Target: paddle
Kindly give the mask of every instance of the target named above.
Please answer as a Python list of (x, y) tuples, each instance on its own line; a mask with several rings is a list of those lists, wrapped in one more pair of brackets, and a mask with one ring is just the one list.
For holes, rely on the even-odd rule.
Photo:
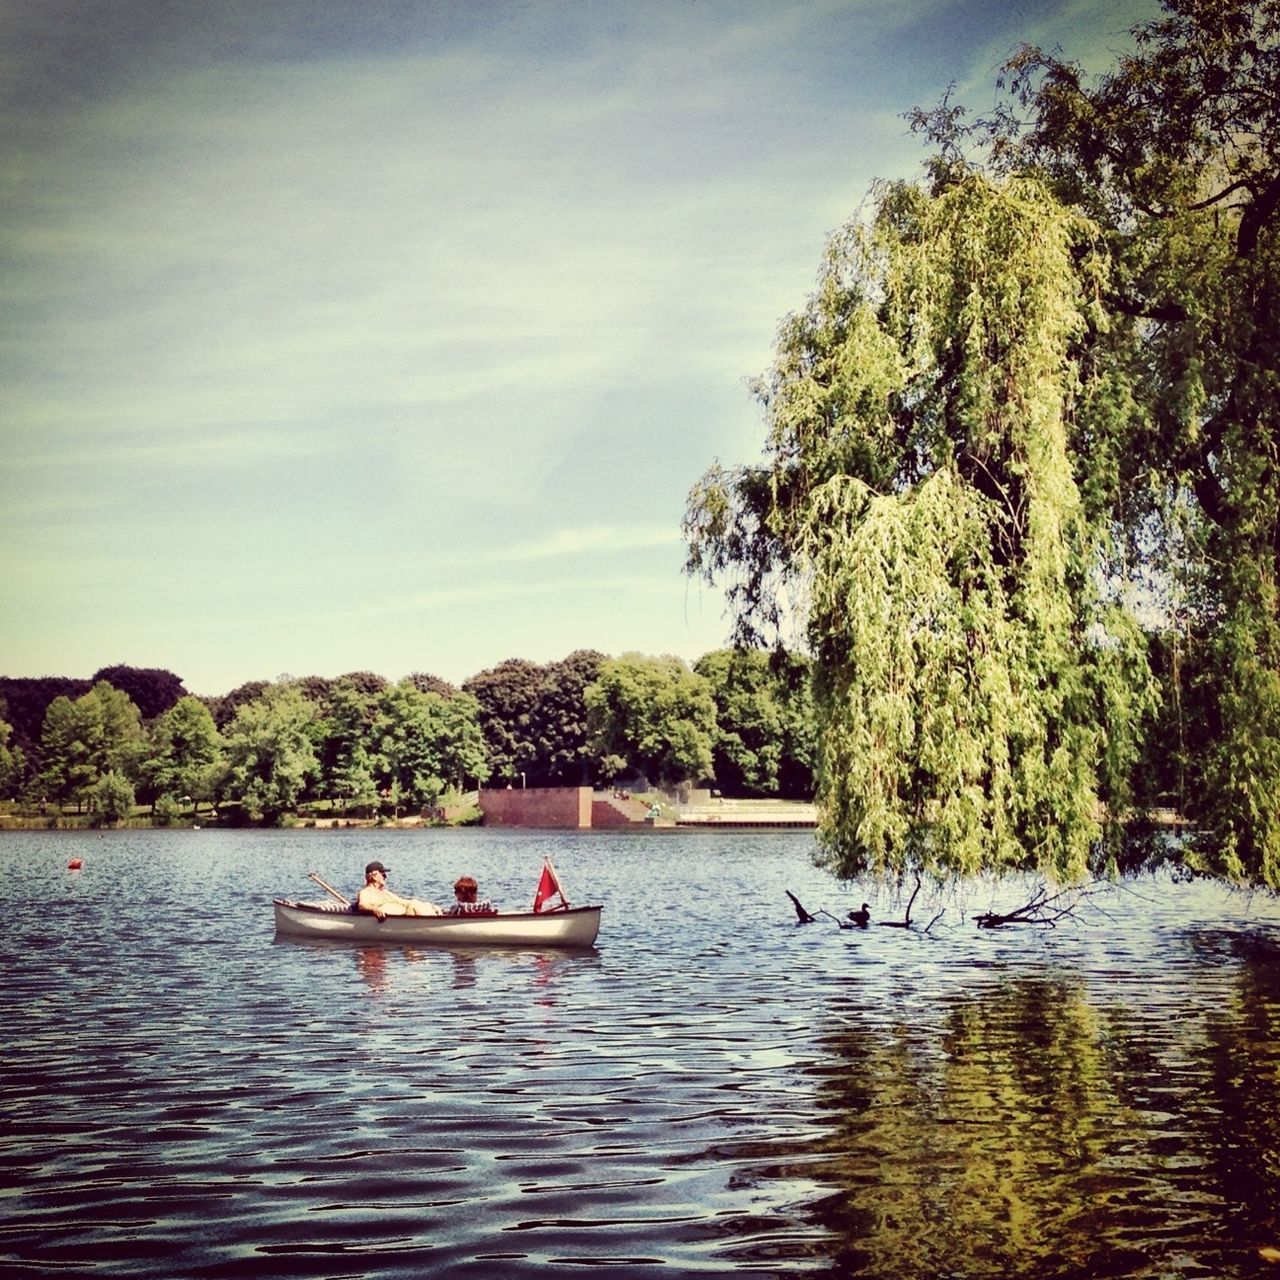
[(315, 872), (309, 872), (308, 877), (333, 897), (345, 907), (350, 907), (350, 901), (343, 895), (322, 879)]

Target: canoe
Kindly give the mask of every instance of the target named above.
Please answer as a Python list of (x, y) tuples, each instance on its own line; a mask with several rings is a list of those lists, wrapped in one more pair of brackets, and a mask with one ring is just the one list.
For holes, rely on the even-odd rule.
[(336, 940), (379, 941), (446, 946), (523, 946), (592, 947), (598, 934), (602, 907), (597, 905), (539, 912), (499, 912), (495, 914), (423, 917), (389, 916), (380, 921), (372, 914), (353, 911), (336, 903), (299, 902), (286, 899), (273, 899), (277, 933), (290, 936)]

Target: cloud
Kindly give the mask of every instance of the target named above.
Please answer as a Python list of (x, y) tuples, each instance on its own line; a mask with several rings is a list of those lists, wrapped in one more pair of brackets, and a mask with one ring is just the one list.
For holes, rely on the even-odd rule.
[(476, 562), (482, 564), (517, 563), (581, 555), (624, 555), (629, 552), (680, 544), (679, 528), (665, 525), (646, 527), (618, 527), (600, 526), (556, 530), (548, 536), (532, 542), (483, 552), (476, 556)]

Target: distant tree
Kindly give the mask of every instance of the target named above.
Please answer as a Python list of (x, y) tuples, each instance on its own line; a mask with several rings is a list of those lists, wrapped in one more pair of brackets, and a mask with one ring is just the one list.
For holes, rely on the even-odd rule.
[(156, 720), (151, 729), (147, 755), (142, 772), (151, 802), (166, 794), (179, 799), (187, 795), (197, 802), (210, 798), (219, 768), (223, 744), (210, 711), (200, 699), (187, 694)]
[(542, 785), (582, 785), (594, 781), (599, 772), (597, 759), (592, 748), (585, 691), (598, 677), (605, 655), (593, 650), (576, 650), (560, 662), (553, 662), (542, 668), (537, 696), (529, 714), (529, 732), (532, 749), (530, 777)]
[(667, 785), (709, 777), (713, 767), (712, 745), (716, 732), (716, 710), (708, 682), (675, 656), (649, 657), (633, 653), (602, 663), (597, 680), (585, 691), (593, 748), (609, 776), (616, 776), (628, 766), (641, 770), (651, 781)]
[(101, 727), (90, 723), (69, 697), (59, 695), (50, 702), (45, 713), (40, 745), (41, 769), (38, 780), (38, 788), (42, 795), (64, 804), (73, 799), (82, 801), (84, 792), (96, 778), (88, 763)]
[(813, 693), (812, 668), (808, 658), (778, 648), (770, 656), (769, 666), (782, 723), (782, 749), (779, 767), (778, 792), (783, 798), (811, 800), (815, 794), (818, 757), (818, 719)]
[(371, 729), (375, 778), (380, 792), (389, 794), (397, 810), (401, 804), (415, 806), (433, 804), (446, 786), (446, 771), (442, 756), (443, 725), (445, 702), (439, 695), (420, 692), (407, 682), (384, 690), (374, 700), (374, 717)]
[(294, 808), (310, 777), (316, 773), (317, 763), (309, 730), (316, 708), (292, 685), (270, 685), (259, 699), (239, 706), (226, 734), (226, 771), (221, 783), (222, 795), (241, 804), (250, 815), (274, 822)]
[(381, 693), (389, 687), (389, 683), (386, 678), (376, 673), (364, 671), (346, 673), (337, 678), (368, 696), (372, 696)]
[(405, 681), (420, 692), (428, 692), (435, 693), (446, 699), (453, 697), (458, 691), (458, 687), (443, 679), (430, 673), (412, 673), (405, 677)]
[(111, 771), (119, 773), (131, 780), (138, 776), (145, 749), (145, 743), (139, 710), (128, 693), (105, 680), (98, 680), (85, 698), (96, 698), (100, 708), (103, 738), (100, 757), (93, 762), (99, 773)]
[(272, 686), (269, 681), (255, 680), (244, 683), (222, 696), (205, 700), (213, 716), (218, 730), (225, 733), (241, 707), (261, 699)]
[(759, 650), (720, 650), (705, 655), (694, 665), (694, 671), (708, 681), (717, 709), (717, 731), (713, 751), (715, 779), (720, 789), (728, 795), (766, 795), (777, 793), (783, 734), (781, 711), (773, 694), (767, 655)]
[(343, 677), (332, 683), (327, 713), (317, 724), (317, 752), (320, 768), (319, 788), (322, 793), (345, 808), (370, 809), (376, 804), (377, 797), (372, 746), (372, 733), (375, 714), (374, 699)]
[(123, 664), (101, 668), (91, 679), (94, 684), (104, 681), (128, 695), (138, 709), (143, 720), (150, 721), (170, 708), (187, 692), (180, 677), (167, 670), (154, 668), (138, 668)]
[(543, 688), (543, 670), (539, 665), (525, 659), (508, 659), (464, 681), (463, 690), (475, 697), (479, 710), (479, 721), (485, 740), (491, 778), (502, 780), (517, 780), (522, 772), (527, 774), (534, 766), (538, 751), (531, 727)]
[(6, 710), (4, 718), (12, 725), (15, 746), (26, 755), (28, 769), (40, 769), (40, 744), (45, 714), (53, 700), (60, 695), (72, 700), (89, 691), (91, 682), (81, 679), (57, 677), (19, 678), (13, 677), (0, 677), (0, 695), (4, 700)]
[(16, 794), (22, 782), (25, 772), (25, 756), (19, 747), (9, 745), (13, 728), (5, 721), (0, 719), (0, 799), (10, 799)]
[(135, 794), (132, 785), (125, 776), (114, 771), (107, 771), (88, 790), (86, 798), (89, 812), (93, 815), (97, 824), (114, 824), (129, 816), (135, 804)]
[(464, 790), (469, 780), (481, 784), (489, 778), (489, 768), (484, 739), (479, 720), (479, 705), (474, 696), (456, 691), (452, 697), (444, 698), (440, 716), (441, 727), (440, 764), (442, 777), (459, 791)]
[(290, 681), (313, 703), (323, 711), (327, 709), (336, 681), (321, 676), (313, 675), (294, 679)]
[(89, 791), (104, 773), (115, 772), (127, 777), (134, 776), (139, 766), (143, 740), (138, 710), (126, 694), (102, 680), (75, 702), (63, 696), (54, 699), (46, 712), (41, 739), (41, 770), (37, 786), (60, 803), (71, 801), (82, 805)]
[(813, 797), (817, 727), (807, 660), (783, 650), (727, 649), (704, 654), (693, 669), (708, 680), (717, 706), (717, 736), (714, 752), (716, 784), (729, 795), (779, 795), (791, 798)]

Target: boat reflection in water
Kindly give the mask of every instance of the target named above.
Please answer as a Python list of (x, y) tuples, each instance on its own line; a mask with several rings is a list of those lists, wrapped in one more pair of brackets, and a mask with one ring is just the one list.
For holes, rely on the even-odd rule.
[[(352, 956), (356, 971), (372, 995), (392, 997), (410, 994), (423, 983), (434, 988), (445, 984), (458, 992), (476, 987), (484, 963), (500, 964), (507, 972), (527, 969), (534, 1005), (555, 1006), (554, 988), (559, 978), (577, 969), (598, 964), (599, 954), (594, 947), (558, 947), (544, 951), (530, 948), (414, 947), (394, 943), (357, 945), (346, 942), (276, 935), (275, 945), (310, 949), (333, 956)], [(408, 971), (426, 965), (420, 972), (411, 976)]]

